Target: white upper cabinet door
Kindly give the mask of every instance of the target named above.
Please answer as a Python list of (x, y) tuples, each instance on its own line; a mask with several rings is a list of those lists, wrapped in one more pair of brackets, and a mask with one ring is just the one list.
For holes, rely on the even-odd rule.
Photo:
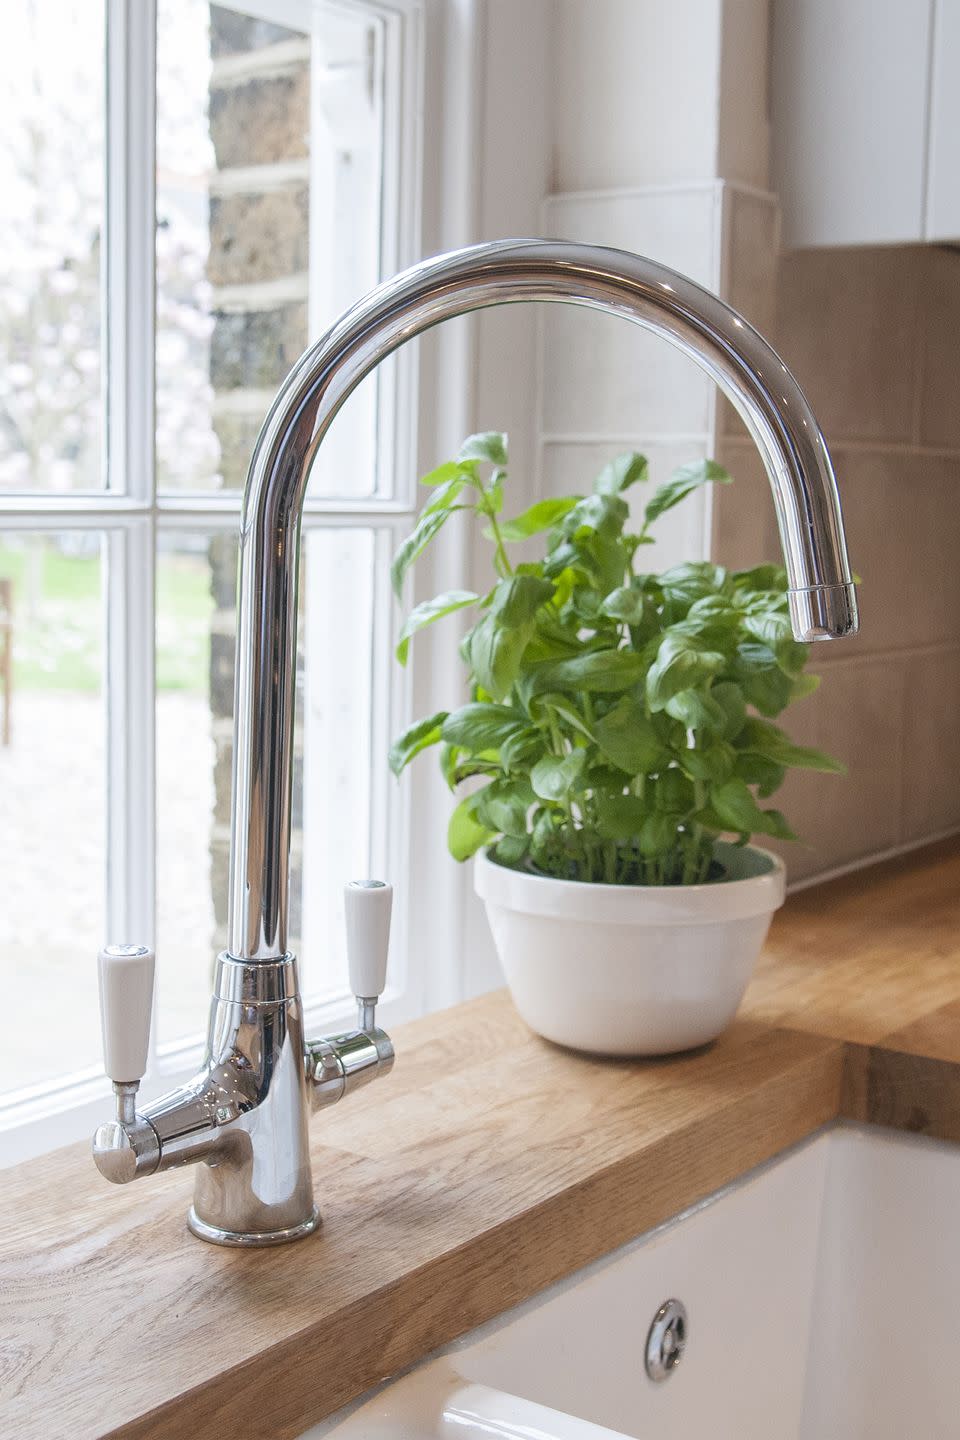
[[(783, 210), (784, 242), (789, 247), (894, 243), (921, 240), (924, 235), (933, 0), (774, 0), (771, 78), (773, 173)], [(957, 25), (958, 0), (942, 0)], [(956, 132), (957, 95), (950, 95)], [(957, 136), (952, 137), (955, 172)]]
[(960, 0), (936, 0), (933, 32), (930, 109), (930, 135), (926, 222), (926, 238), (930, 240), (955, 240), (960, 238)]

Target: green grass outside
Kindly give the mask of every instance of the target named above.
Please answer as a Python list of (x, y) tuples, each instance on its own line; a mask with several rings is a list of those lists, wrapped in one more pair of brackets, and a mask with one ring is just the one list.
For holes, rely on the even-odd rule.
[[(10, 577), (14, 583), (14, 691), (64, 691), (97, 692), (101, 689), (104, 660), (104, 612), (101, 557), (97, 554), (69, 554), (42, 537), (31, 536), (22, 543), (0, 543), (0, 577)], [(204, 555), (167, 553), (157, 556), (157, 633), (156, 672), (158, 690), (207, 694), (209, 681), (210, 621), (213, 611), (208, 564)]]

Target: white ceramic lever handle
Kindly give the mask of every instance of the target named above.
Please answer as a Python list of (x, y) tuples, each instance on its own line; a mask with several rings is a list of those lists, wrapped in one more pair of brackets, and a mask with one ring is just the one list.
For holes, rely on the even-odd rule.
[(104, 947), (99, 953), (98, 964), (104, 1064), (107, 1076), (116, 1083), (133, 1084), (140, 1081), (146, 1068), (152, 1007), (155, 960), (154, 952), (146, 947), (133, 944)]
[(345, 907), (348, 963), (351, 989), (358, 998), (375, 1001), (385, 989), (393, 888), (385, 882), (367, 880), (350, 882), (345, 888)]

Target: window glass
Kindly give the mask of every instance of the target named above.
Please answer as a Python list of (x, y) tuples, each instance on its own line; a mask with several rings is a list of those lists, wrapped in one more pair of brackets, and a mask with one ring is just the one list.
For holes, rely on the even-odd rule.
[(73, 492), (101, 487), (100, 261), (104, 189), (104, 12), (97, 0), (22, 0), (4, 7), (0, 70), (0, 232), (3, 238), (3, 272), (0, 287), (0, 491)]
[(347, 986), (342, 895), (345, 882), (371, 875), (371, 787), (375, 777), (386, 780), (386, 751), (373, 755), (375, 575), (387, 573), (386, 556), (377, 552), (375, 531), (361, 528), (316, 528), (304, 532), (301, 586), (306, 664), (302, 687), (306, 744), (303, 762), (302, 836), (303, 946), (302, 984), (305, 997), (320, 997)]
[[(200, 0), (160, 0), (158, 15), (157, 179), (157, 326), (156, 351), (158, 487), (163, 491), (241, 489), (256, 437), (274, 393), (309, 341), (378, 278), (380, 214), (380, 104), (373, 83), (377, 71), (379, 26), (358, 14), (303, 4), (304, 29), (276, 24)], [(376, 381), (349, 402), (313, 486), (334, 495), (370, 495), (375, 486)], [(285, 19), (299, 10), (287, 5)]]
[(158, 536), (156, 679), (158, 1041), (162, 1044), (203, 1032), (215, 956), (221, 944), (226, 903), (226, 830), (229, 807), (229, 739), (232, 722), (232, 640), (237, 545), (233, 535), (174, 534)]
[[(233, 534), (176, 534), (161, 535), (157, 569), (158, 1037), (162, 1046), (184, 1040), (204, 1028), (215, 956), (226, 944), (231, 789), (237, 545)], [(311, 998), (342, 990), (346, 980), (343, 946), (342, 886), (348, 879), (366, 875), (370, 866), (371, 742), (373, 695), (373, 621), (374, 533), (371, 529), (310, 528), (303, 537), (295, 749), (289, 944), (301, 956), (303, 993)]]
[[(159, 536), (157, 572), (157, 890), (158, 1040), (161, 1045), (176, 1044), (204, 1030), (215, 959), (226, 943), (235, 668), (237, 538), (231, 530), (206, 535), (176, 531)], [(300, 948), (300, 842), (302, 835), (302, 707), (298, 690), (290, 941), (292, 948)], [(304, 625), (300, 622), (301, 673)]]
[(6, 533), (0, 534), (0, 862), (3, 924), (0, 934), (0, 981), (5, 1007), (17, 1022), (7, 1026), (0, 1052), (0, 1092), (7, 1092), (98, 1063), (100, 1048), (95, 957), (104, 937), (105, 775), (105, 728), (102, 698), (103, 664), (102, 538), (96, 533)]
[[(189, 1063), (179, 1052), (204, 1031), (214, 959), (226, 940), (239, 497), (257, 433), (279, 385), (304, 348), (412, 247), (404, 192), (408, 121), (417, 104), (406, 65), (406, 20), (391, 8), (339, 0), (238, 0), (235, 7), (194, 0), (157, 0), (157, 74), (143, 30), (153, 8), (120, 0), (21, 0), (7, 8), (0, 60), (0, 231), (5, 237), (0, 302), (0, 817), (0, 980), (19, 1020), (0, 1053), (0, 1108), (21, 1156), (76, 1136), (83, 1073), (102, 1088), (95, 954), (104, 941), (147, 938), (156, 890), (157, 1014), (144, 1092)], [(310, 1003), (345, 994), (342, 883), (384, 866), (394, 836), (384, 763), (393, 693), (384, 595), (394, 529), (391, 438), (409, 412), (390, 359), (344, 405), (312, 474), (302, 540), (289, 943), (303, 957), (303, 990)], [(106, 352), (129, 368), (113, 380), (138, 412), (155, 386), (157, 470), (142, 456), (142, 484), (125, 494), (125, 450), (103, 441)], [(154, 142), (125, 96), (150, 97), (157, 78), (156, 236), (145, 225), (142, 186), (117, 183), (105, 226), (107, 150), (150, 177)], [(142, 298), (100, 284), (101, 271), (155, 266), (156, 334), (142, 323)], [(156, 686), (156, 752), (143, 717), (150, 666)], [(157, 833), (136, 820), (155, 774)], [(155, 649), (144, 637), (155, 607)], [(44, 518), (26, 519), (21, 494)]]

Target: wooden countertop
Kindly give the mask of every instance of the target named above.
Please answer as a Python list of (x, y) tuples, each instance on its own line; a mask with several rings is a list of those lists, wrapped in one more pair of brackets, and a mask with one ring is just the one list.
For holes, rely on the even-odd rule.
[(93, 1437), (285, 1440), (386, 1377), (673, 1214), (840, 1115), (960, 1140), (960, 839), (791, 898), (779, 917), (736, 1024), (715, 1046), (676, 1059), (606, 1063), (566, 1053), (529, 1034), (502, 992), (408, 1026), (397, 1034), (398, 1062), (391, 1078), (312, 1122), (315, 1185), (325, 1221), (321, 1234), (289, 1247), (245, 1253), (199, 1244), (183, 1228), (193, 1177), (189, 1170), (116, 1189), (99, 1180), (83, 1143), (0, 1175), (0, 1435), (18, 1440)]

